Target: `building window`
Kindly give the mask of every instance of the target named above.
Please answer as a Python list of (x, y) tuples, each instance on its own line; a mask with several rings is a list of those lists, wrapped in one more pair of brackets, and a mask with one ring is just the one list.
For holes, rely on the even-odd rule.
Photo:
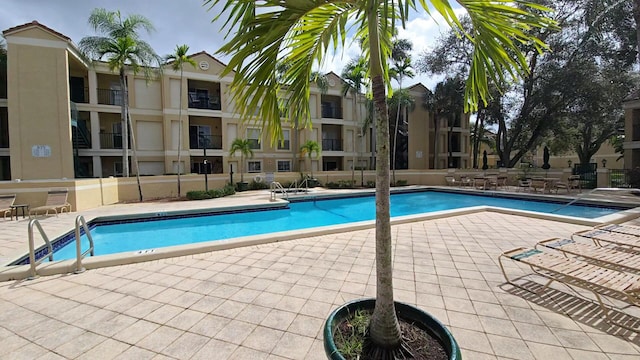
[(248, 161), (248, 172), (251, 173), (258, 173), (262, 171), (261, 168), (261, 161)]
[(277, 163), (277, 171), (280, 172), (290, 172), (291, 170), (291, 161), (289, 160), (278, 160)]
[(280, 150), (290, 150), (290, 130), (283, 130), (283, 139), (281, 142), (279, 139), (277, 149)]
[(260, 129), (254, 128), (251, 128), (247, 129), (247, 139), (249, 140), (251, 149), (260, 149)]

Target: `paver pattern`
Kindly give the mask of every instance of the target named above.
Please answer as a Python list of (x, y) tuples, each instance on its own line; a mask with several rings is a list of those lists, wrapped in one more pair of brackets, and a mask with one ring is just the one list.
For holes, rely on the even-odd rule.
[[(375, 296), (374, 230), (362, 230), (281, 242), (88, 271), (82, 274), (42, 277), (35, 280), (0, 283), (0, 359), (326, 359), (322, 343), (322, 324), (332, 309), (352, 299)], [(508, 264), (507, 269), (512, 276), (527, 275), (518, 280), (519, 288), (505, 283), (497, 263), (499, 252), (518, 246), (532, 246), (536, 241), (555, 236), (566, 236), (585, 227), (570, 224), (488, 212), (393, 226), (395, 298), (420, 307), (440, 319), (452, 332), (461, 346), (464, 358), (472, 360), (495, 359), (640, 359), (639, 334), (606, 324), (592, 296), (557, 284), (542, 295), (531, 293), (545, 283), (517, 264)], [(15, 249), (14, 241), (23, 245), (26, 221), (0, 233), (0, 243), (6, 249)], [(619, 310), (617, 317), (640, 324), (640, 313), (634, 307)], [(62, 216), (42, 220), (52, 229), (66, 221)], [(109, 212), (109, 207), (86, 213)], [(145, 208), (149, 204), (137, 204), (130, 207)]]

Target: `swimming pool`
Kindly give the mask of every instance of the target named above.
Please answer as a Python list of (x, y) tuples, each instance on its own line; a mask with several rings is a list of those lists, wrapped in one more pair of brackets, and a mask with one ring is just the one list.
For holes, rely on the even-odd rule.
[[(375, 197), (370, 195), (344, 198), (321, 199), (293, 202), (286, 208), (245, 212), (186, 217), (166, 219), (125, 220), (104, 222), (97, 221), (93, 223), (91, 233), (95, 243), (95, 255), (101, 255), (161, 248), (171, 246), (263, 234), (372, 220), (375, 218)], [(484, 196), (434, 191), (405, 192), (391, 195), (391, 216), (394, 217), (484, 205), (586, 218), (595, 218), (614, 213), (622, 209), (590, 206), (567, 205), (562, 203), (525, 200), (492, 196)], [(71, 236), (67, 236), (69, 243), (64, 246), (60, 244), (56, 245), (55, 260), (75, 259), (75, 245)], [(88, 247), (86, 237), (83, 236), (83, 249)]]

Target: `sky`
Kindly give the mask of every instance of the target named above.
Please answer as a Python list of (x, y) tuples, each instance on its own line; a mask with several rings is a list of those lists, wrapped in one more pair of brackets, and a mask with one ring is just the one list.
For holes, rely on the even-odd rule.
[[(0, 31), (35, 20), (69, 37), (76, 45), (83, 37), (95, 34), (87, 21), (92, 9), (102, 7), (108, 10), (119, 10), (123, 15), (138, 14), (147, 17), (154, 25), (157, 30), (149, 35), (144, 34), (143, 38), (148, 41), (157, 53), (162, 56), (172, 53), (177, 44), (187, 44), (190, 48), (190, 54), (205, 51), (226, 63), (228, 58), (215, 54), (224, 41), (223, 34), (219, 32), (220, 24), (211, 20), (218, 14), (217, 9), (208, 10), (208, 6), (203, 6), (203, 0), (155, 0), (151, 1), (129, 0), (1, 0), (0, 13)], [(399, 37), (410, 40), (413, 44), (412, 57), (414, 61), (426, 50), (432, 46), (441, 33), (446, 31), (446, 23), (441, 20), (437, 23), (425, 14), (413, 14), (405, 29), (399, 29)], [(358, 45), (347, 40), (347, 48), (326, 59), (320, 70), (327, 72), (332, 71), (340, 75), (347, 61), (360, 55)], [(431, 89), (443, 78), (417, 73), (413, 79), (404, 79), (403, 87), (421, 82)], [(464, 10), (457, 9), (458, 14)]]

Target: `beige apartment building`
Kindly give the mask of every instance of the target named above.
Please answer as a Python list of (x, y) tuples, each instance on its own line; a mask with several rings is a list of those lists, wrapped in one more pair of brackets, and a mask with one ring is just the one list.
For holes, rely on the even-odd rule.
[[(240, 172), (240, 156), (229, 154), (230, 144), (237, 138), (250, 139), (255, 157), (245, 160), (244, 172), (256, 175), (281, 172), (314, 172), (351, 170), (352, 166), (370, 168), (373, 133), (370, 128), (363, 135), (361, 130), (366, 107), (364, 96), (342, 95), (343, 80), (334, 73), (327, 74), (329, 89), (324, 93), (312, 85), (310, 100), (312, 127), (294, 130), (287, 121), (284, 125), (284, 140), (274, 145), (261, 131), (258, 119), (242, 121), (229, 94), (230, 77), (219, 76), (225, 65), (204, 51), (190, 56), (198, 67), (185, 66), (182, 81), (179, 74), (166, 66), (159, 77), (150, 81), (127, 72), (128, 94), (133, 132), (129, 148), (136, 151), (140, 175), (156, 175), (182, 173), (220, 173)], [(68, 179), (89, 177), (102, 178), (122, 175), (123, 148), (119, 78), (103, 63), (91, 64), (83, 57), (70, 38), (35, 21), (8, 29), (3, 32), (7, 46), (7, 73), (0, 75), (0, 180)], [(447, 168), (450, 143), (453, 149), (455, 167), (469, 168), (469, 122), (466, 116), (460, 124), (454, 124), (452, 133), (446, 119), (439, 119), (437, 132), (427, 110), (417, 105), (405, 121), (408, 127), (405, 152), (409, 169)], [(322, 148), (320, 156), (310, 159), (300, 154), (300, 145), (309, 140), (316, 141)], [(426, 88), (420, 84), (410, 87), (417, 104), (421, 103)], [(178, 163), (179, 122), (183, 123), (181, 163)], [(131, 164), (131, 175), (136, 173), (135, 167)]]

